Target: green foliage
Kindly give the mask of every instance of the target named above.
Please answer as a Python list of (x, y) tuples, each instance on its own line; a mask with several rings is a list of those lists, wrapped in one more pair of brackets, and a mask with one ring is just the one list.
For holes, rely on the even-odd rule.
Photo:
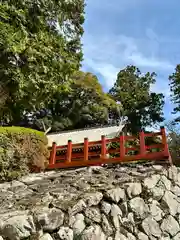
[[(176, 113), (180, 112), (180, 65), (179, 63), (176, 67), (175, 72), (171, 75), (169, 77), (170, 84), (168, 85), (170, 85), (171, 95), (172, 102), (175, 104), (174, 113)], [(178, 118), (177, 120), (179, 121)]]
[(21, 120), (23, 115), (36, 111), (46, 106), (51, 101), (53, 93), (63, 90), (68, 83), (69, 77), (74, 71), (79, 69), (82, 58), (81, 44), (80, 39), (83, 32), (82, 25), (84, 21), (83, 12), (84, 14), (84, 0), (78, 0), (69, 1), (61, 0), (41, 0), (37, 1), (31, 0), (19, 0), (15, 1), (9, 0), (4, 0), (0, 5), (0, 73), (1, 85), (3, 89), (7, 89), (7, 98), (0, 114), (1, 120), (8, 123), (16, 124)]
[(134, 66), (128, 66), (124, 69), (118, 73), (117, 79), (114, 85), (110, 90), (109, 93), (116, 102), (120, 102), (122, 106), (123, 110), (123, 115), (128, 117), (128, 130), (134, 133), (138, 133), (142, 127), (150, 126), (156, 122), (160, 122), (164, 120), (162, 116), (163, 114), (164, 97), (163, 94), (158, 94), (150, 91), (151, 85), (155, 83), (156, 74), (147, 72), (145, 75), (141, 74), (140, 70)]
[(0, 181), (9, 180), (15, 179), (23, 175), (25, 175), (35, 166), (39, 168), (43, 169), (48, 165), (49, 152), (47, 146), (47, 139), (44, 133), (34, 130), (25, 128), (15, 127), (0, 127)]
[(168, 134), (167, 136), (169, 149), (172, 159), (174, 165), (180, 166), (180, 128), (179, 124), (178, 124), (173, 121), (168, 123), (167, 122), (166, 126)]
[[(71, 81), (68, 87), (64, 90), (63, 94), (59, 92), (56, 92), (52, 99), (52, 100), (48, 107), (50, 114), (44, 117), (43, 120), (47, 127), (52, 126), (52, 131), (57, 131), (65, 129), (70, 129), (81, 128), (97, 124), (106, 124), (109, 116), (109, 112), (117, 112), (118, 106), (114, 100), (103, 91), (102, 87), (98, 81), (97, 77), (89, 73), (85, 73), (78, 71), (72, 75)], [(42, 118), (35, 121), (35, 125), (42, 128)]]
[(86, 127), (90, 126), (107, 124), (110, 114), (115, 121), (119, 119), (121, 113), (128, 118), (128, 129), (134, 133), (138, 132), (140, 128), (162, 121), (162, 108), (164, 103), (162, 94), (150, 93), (150, 85), (155, 82), (155, 73), (147, 73), (143, 76), (137, 67), (129, 66), (125, 69), (120, 71), (115, 84), (108, 94), (104, 92), (96, 76), (90, 73), (84, 73), (79, 70), (83, 59), (81, 39), (83, 33), (84, 13), (84, 0), (73, 0), (69, 1), (63, 0), (5, 0), (0, 2), (0, 109), (0, 121), (2, 125), (24, 126), (34, 128), (40, 130), (44, 129), (44, 124), (47, 128), (52, 127), (51, 131), (55, 131)]

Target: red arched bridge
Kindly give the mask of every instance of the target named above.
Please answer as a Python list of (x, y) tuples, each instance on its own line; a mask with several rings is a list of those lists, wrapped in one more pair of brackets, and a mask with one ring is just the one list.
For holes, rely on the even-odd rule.
[[(96, 165), (121, 163), (130, 162), (141, 160), (147, 160), (167, 162), (171, 163), (171, 159), (168, 147), (166, 135), (164, 127), (161, 127), (160, 132), (146, 133), (142, 131), (136, 136), (126, 136), (122, 135), (118, 137), (112, 139), (108, 139), (104, 136), (101, 136), (101, 141), (88, 141), (88, 138), (84, 138), (84, 142), (74, 144), (70, 139), (66, 145), (57, 146), (55, 142), (52, 145), (49, 164), (47, 169), (66, 168), (74, 167), (91, 166)], [(148, 142), (148, 138), (156, 138), (156, 143), (152, 144), (145, 144)]]

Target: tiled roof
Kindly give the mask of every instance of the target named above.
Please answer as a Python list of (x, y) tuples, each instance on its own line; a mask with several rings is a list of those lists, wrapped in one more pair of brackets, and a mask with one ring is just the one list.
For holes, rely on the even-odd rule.
[(82, 130), (78, 130), (63, 132), (58, 133), (54, 134), (49, 134), (47, 135), (48, 139), (48, 145), (51, 146), (52, 146), (52, 142), (56, 142), (57, 145), (66, 145), (68, 141), (68, 140), (72, 140), (73, 143), (79, 143), (83, 142), (86, 137), (90, 140), (88, 141), (96, 141), (100, 140), (102, 135), (106, 135), (107, 138), (111, 138), (116, 137), (119, 132), (121, 131), (124, 126), (125, 125), (121, 125), (119, 126), (115, 126), (101, 127), (86, 129)]

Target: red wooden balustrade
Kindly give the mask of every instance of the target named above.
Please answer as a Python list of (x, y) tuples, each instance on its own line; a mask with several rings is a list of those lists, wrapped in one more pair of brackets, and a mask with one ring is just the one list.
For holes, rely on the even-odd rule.
[[(169, 152), (166, 135), (165, 128), (162, 126), (160, 132), (150, 133), (145, 133), (142, 131), (139, 133), (139, 137), (135, 136), (126, 136), (122, 135), (113, 139), (108, 139), (104, 136), (102, 136), (100, 141), (89, 142), (88, 138), (84, 138), (84, 143), (73, 144), (71, 140), (69, 140), (67, 145), (57, 146), (55, 142), (52, 145), (49, 164), (48, 169), (76, 167), (106, 164), (111, 163), (130, 162), (140, 160), (163, 160), (167, 161), (168, 160), (171, 165), (171, 158)], [(155, 137), (160, 136), (161, 143), (148, 146), (145, 145), (145, 138), (151, 137)], [(139, 143), (139, 147), (131, 147), (129, 148), (125, 146), (128, 141), (136, 140), (138, 139)], [(109, 143), (119, 143), (118, 148), (109, 147)], [(129, 155), (128, 153), (131, 151), (136, 151), (138, 154)], [(159, 149), (159, 151), (153, 152), (152, 149)], [(59, 151), (60, 155), (57, 155)]]

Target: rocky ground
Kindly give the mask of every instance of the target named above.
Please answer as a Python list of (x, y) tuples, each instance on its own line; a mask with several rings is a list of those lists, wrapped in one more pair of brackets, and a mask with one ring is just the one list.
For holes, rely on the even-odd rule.
[(116, 166), (116, 168), (93, 167), (77, 169), (79, 170), (53, 171), (44, 173), (34, 174), (22, 178), (18, 181), (0, 184), (0, 231), (1, 239), (17, 240), (21, 239), (42, 240), (51, 240), (55, 239), (66, 240), (124, 240), (128, 239), (132, 240), (139, 239), (139, 240), (172, 239), (176, 240), (180, 239), (180, 169), (173, 166), (168, 168), (158, 165), (152, 165), (146, 166), (140, 165), (135, 167), (127, 167)]

